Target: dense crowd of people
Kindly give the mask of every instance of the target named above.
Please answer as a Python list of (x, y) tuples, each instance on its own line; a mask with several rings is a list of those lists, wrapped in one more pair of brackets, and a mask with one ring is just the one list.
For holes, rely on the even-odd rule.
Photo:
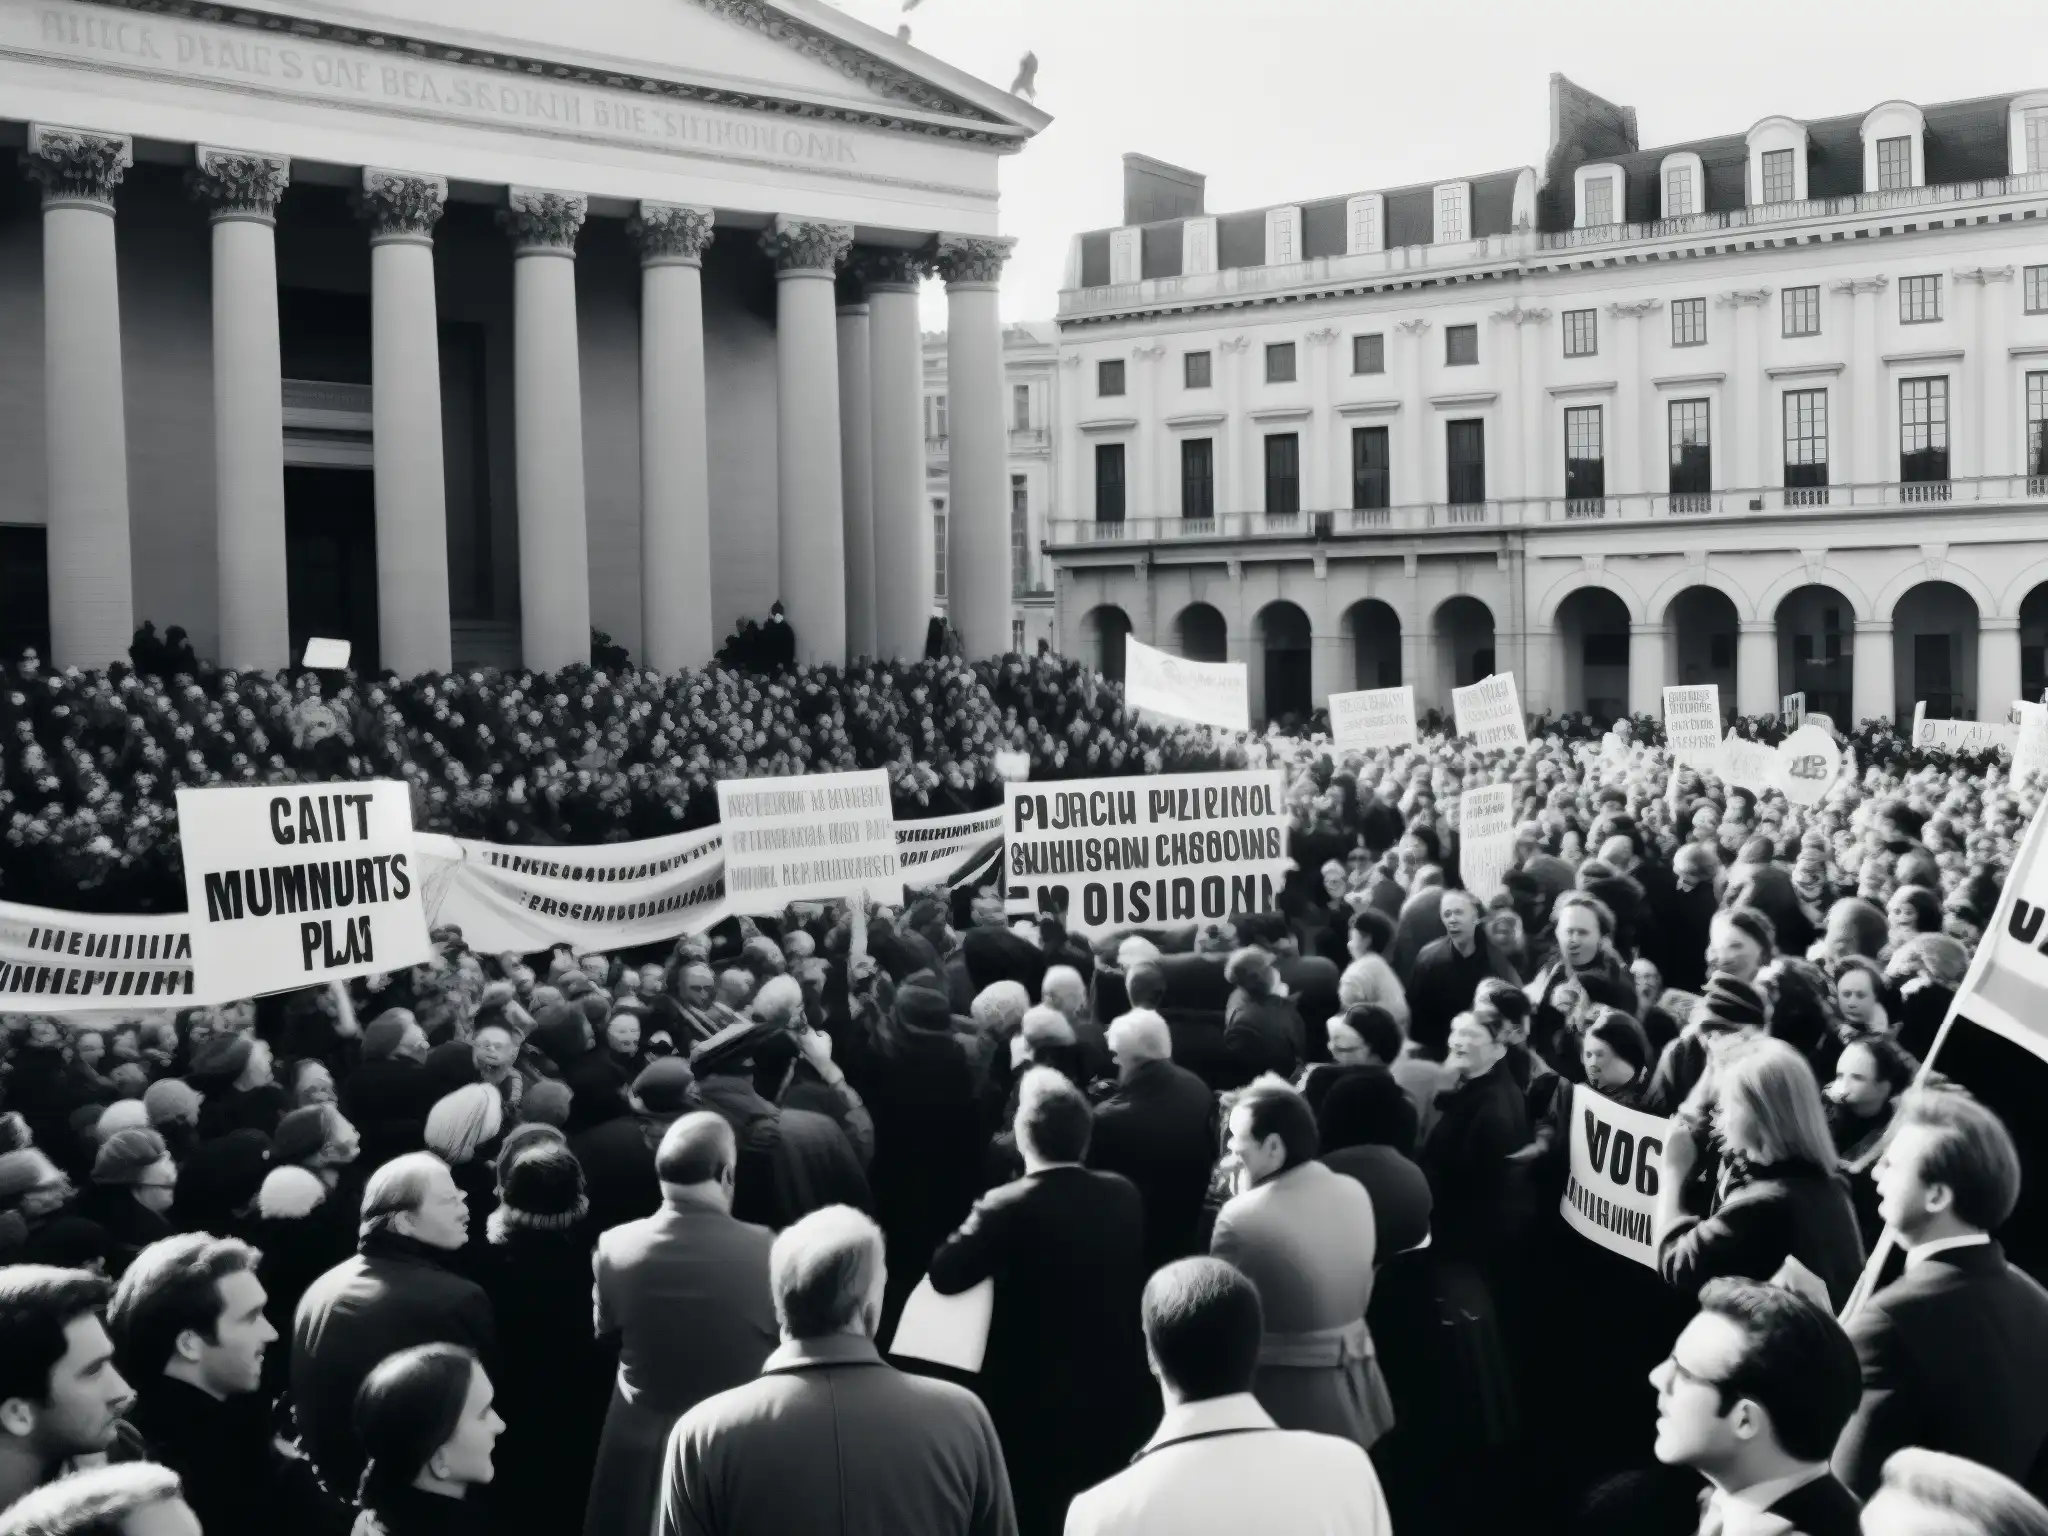
[[(527, 1532), (785, 1533), (1468, 1532), (2048, 1532), (2048, 1294), (2028, 1273), (2048, 1251), (2026, 1219), (2034, 1136), (1990, 1081), (1921, 1073), (2038, 799), (1994, 764), (1920, 760), (1881, 726), (1854, 735), (1843, 779), (1811, 810), (1674, 767), (1651, 729), (1537, 721), (1527, 749), (1478, 753), (1433, 729), (1406, 750), (1338, 754), (1317, 736), (1216, 737), (1133, 722), (1115, 686), (1052, 658), (779, 671), (370, 679), (185, 672), (153, 650), (116, 676), (15, 672), (0, 691), (9, 823), (0, 897), (114, 911), (176, 908), (176, 784), (400, 775), (424, 827), (507, 841), (601, 842), (708, 825), (720, 776), (888, 765), (902, 817), (992, 804), (995, 749), (1026, 750), (1042, 779), (1267, 764), (1285, 774), (1292, 868), (1276, 908), (1197, 925), (1079, 934), (1056, 911), (1020, 918), (995, 888), (911, 891), (902, 908), (816, 904), (623, 953), (482, 954), (450, 927), (411, 970), (210, 1009), (5, 1018), (0, 1052), (0, 1535)], [(1580, 1094), (1669, 1120), (1655, 1159), (1654, 1267), (1590, 1242), (1559, 1215)], [(942, 1298), (993, 1286), (986, 1350), (972, 1373), (888, 1348), (919, 1280)], [(1504, 888), (1482, 900), (1461, 875), (1458, 792), (1486, 781), (1513, 785), (1521, 820)], [(1886, 1231), (1900, 1252), (1858, 1287)]]

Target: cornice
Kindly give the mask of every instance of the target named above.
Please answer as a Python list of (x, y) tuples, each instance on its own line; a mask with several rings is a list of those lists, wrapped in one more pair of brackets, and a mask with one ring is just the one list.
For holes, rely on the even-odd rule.
[(1547, 392), (1553, 397), (1561, 397), (1592, 394), (1606, 394), (1618, 392), (1618, 381), (1612, 379), (1574, 383), (1555, 384), (1547, 387)]
[(1807, 377), (1838, 376), (1845, 372), (1845, 363), (1837, 361), (1775, 366), (1765, 369), (1767, 376), (1773, 379), (1791, 379)]
[(1451, 409), (1475, 407), (1494, 404), (1499, 398), (1499, 391), (1467, 391), (1428, 396), (1428, 404), (1437, 409)]

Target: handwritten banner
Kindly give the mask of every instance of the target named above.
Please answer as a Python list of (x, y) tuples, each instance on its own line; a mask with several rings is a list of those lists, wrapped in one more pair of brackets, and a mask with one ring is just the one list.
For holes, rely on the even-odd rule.
[(1527, 745), (1526, 726), (1513, 674), (1494, 674), (1468, 687), (1452, 689), (1457, 735), (1470, 739), (1478, 747), (1490, 749)]
[(878, 769), (855, 772), (720, 781), (717, 786), (725, 849), (727, 899), (732, 912), (777, 915), (792, 901), (863, 894), (885, 905), (901, 904), (903, 889), (887, 770)]
[(1514, 860), (1515, 834), (1513, 789), (1508, 785), (1492, 785), (1463, 790), (1459, 804), (1459, 867), (1465, 887), (1484, 904), (1504, 889), (1504, 877)]
[(1227, 730), (1249, 729), (1247, 666), (1240, 662), (1207, 663), (1172, 656), (1126, 637), (1125, 697), (1131, 708)]
[(0, 1013), (70, 1013), (99, 1012), (132, 1004), (148, 1008), (175, 1008), (223, 999), (199, 996), (193, 981), (189, 925), (184, 913), (149, 916), (97, 916), (0, 902)]
[(1418, 737), (1413, 687), (1405, 686), (1331, 694), (1328, 701), (1333, 744), (1339, 751), (1389, 749), (1415, 745)]

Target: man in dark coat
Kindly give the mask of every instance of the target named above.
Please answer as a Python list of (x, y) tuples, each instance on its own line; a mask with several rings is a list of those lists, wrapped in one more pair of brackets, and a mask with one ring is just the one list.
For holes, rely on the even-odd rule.
[(1916, 1089), (1902, 1098), (1879, 1170), (1880, 1214), (1894, 1227), (1906, 1252), (1904, 1275), (1872, 1296), (1848, 1324), (1862, 1370), (1862, 1401), (1835, 1450), (1835, 1471), (1858, 1497), (1874, 1494), (1891, 1452), (1910, 1445), (1957, 1455), (1998, 1471), (2048, 1497), (2048, 1364), (2048, 1291), (2008, 1261), (1990, 1233), (2006, 1222), (2019, 1198), (2022, 1166), (2009, 1134), (1996, 1116), (1958, 1089)]
[(1720, 867), (1713, 851), (1700, 843), (1688, 843), (1672, 857), (1673, 883), (1668, 898), (1651, 898), (1661, 957), (1659, 963), (1666, 986), (1695, 994), (1703, 989), (1709, 970), (1706, 959), (1712, 919), (1721, 902), (1714, 883)]
[(466, 1243), (469, 1219), (466, 1200), (445, 1164), (430, 1153), (413, 1153), (393, 1160), (371, 1177), (364, 1193), (359, 1253), (317, 1279), (302, 1298), (295, 1320), (292, 1344), (291, 1395), (303, 1446), (323, 1487), (336, 1499), (352, 1500), (364, 1461), (352, 1427), (356, 1391), (373, 1368), (392, 1353), (424, 1343), (454, 1343), (476, 1351), (488, 1370), (496, 1345), (493, 1315), (484, 1290), (449, 1267)]
[(1064, 1076), (1050, 1068), (1033, 1068), (1023, 1082), (1014, 1128), (1026, 1175), (989, 1193), (933, 1256), (929, 1279), (939, 1295), (957, 1295), (985, 1281), (994, 1281), (993, 1313), (986, 1356), (976, 1383), (1002, 1440), (1023, 1536), (1058, 1536), (1071, 1497), (1124, 1466), (1143, 1441), (1150, 1417), (1139, 1308), (1146, 1275), (1142, 1201), (1129, 1180), (1082, 1167), (1093, 1122), (1085, 1098)]
[(867, 1211), (873, 1203), (865, 1172), (845, 1133), (831, 1116), (813, 1110), (783, 1107), (762, 1096), (753, 1083), (754, 1059), (780, 1031), (768, 1025), (755, 1025), (701, 1050), (694, 1059), (699, 1102), (728, 1121), (738, 1141), (739, 1190), (733, 1211), (737, 1218), (779, 1231), (811, 1211), (839, 1203)]
[(1093, 1168), (1127, 1177), (1138, 1190), (1144, 1207), (1146, 1272), (1201, 1251), (1199, 1221), (1217, 1151), (1214, 1097), (1201, 1078), (1171, 1061), (1171, 1034), (1163, 1018), (1151, 1010), (1134, 1010), (1112, 1023), (1108, 1039), (1119, 1077), (1117, 1089), (1096, 1107), (1088, 1162)]
[(424, 1148), (424, 1121), (433, 1101), (433, 1086), (423, 1070), (429, 1047), (425, 1033), (409, 1010), (391, 1008), (364, 1027), (360, 1062), (340, 1083), (340, 1107), (362, 1136), (361, 1161), (366, 1168), (375, 1168), (401, 1154)]
[(572, 1137), (569, 1145), (583, 1169), (590, 1208), (589, 1225), (598, 1233), (653, 1214), (662, 1204), (655, 1168), (656, 1151), (667, 1129), (690, 1107), (696, 1084), (689, 1065), (679, 1057), (654, 1060), (636, 1077), (631, 1092), (631, 1112), (613, 1117)]
[(1447, 890), (1441, 895), (1440, 914), (1446, 935), (1422, 947), (1406, 985), (1411, 1012), (1410, 1039), (1432, 1059), (1443, 1060), (1452, 1019), (1472, 1007), (1478, 983), (1492, 976), (1521, 985), (1512, 965), (1496, 950), (1480, 925), (1480, 903), (1469, 891)]

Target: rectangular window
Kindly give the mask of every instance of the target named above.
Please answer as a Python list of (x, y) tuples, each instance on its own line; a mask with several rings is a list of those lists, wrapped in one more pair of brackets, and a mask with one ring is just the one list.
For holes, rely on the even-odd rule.
[(1212, 354), (1206, 351), (1184, 353), (1184, 386), (1188, 389), (1206, 389), (1212, 386)]
[(1485, 474), (1484, 426), (1483, 419), (1447, 421), (1447, 500), (1456, 506), (1483, 503), (1486, 498)]
[(2048, 171), (2048, 108), (2034, 108), (2023, 112), (2023, 124), (2028, 172)]
[(1385, 356), (1384, 335), (1379, 333), (1352, 336), (1352, 368), (1355, 375), (1385, 373)]
[(1012, 391), (1012, 421), (1013, 429), (1021, 431), (1030, 429), (1030, 390), (1028, 385), (1015, 385)]
[(1478, 358), (1477, 325), (1451, 325), (1446, 327), (1446, 364), (1453, 366), (1477, 364)]
[(1705, 511), (1712, 486), (1712, 462), (1710, 428), (1710, 403), (1707, 399), (1673, 400), (1669, 407), (1669, 488), (1673, 501), (1672, 511)]
[(1266, 382), (1271, 383), (1295, 382), (1297, 377), (1296, 360), (1296, 348), (1294, 343), (1272, 343), (1265, 347), (1266, 371)]
[(1769, 204), (1793, 201), (1796, 196), (1795, 151), (1787, 149), (1765, 152), (1762, 157), (1762, 203)]
[(1584, 184), (1585, 202), (1585, 225), (1592, 228), (1610, 225), (1615, 222), (1615, 183), (1611, 175), (1588, 179)]
[(926, 396), (926, 437), (930, 441), (943, 446), (947, 438), (947, 396), (943, 395)]
[[(2026, 473), (2031, 477), (2048, 477), (2048, 371), (2028, 372), (2026, 379), (2027, 441)], [(2048, 491), (2048, 483), (2038, 488), (2030, 487), (2031, 495)]]
[(2027, 266), (2023, 272), (2023, 310), (2029, 314), (2048, 313), (2048, 265)]
[(1445, 243), (1465, 240), (1463, 187), (1445, 187), (1438, 190), (1437, 239)]
[(1125, 445), (1120, 444), (1098, 444), (1095, 449), (1095, 510), (1097, 523), (1122, 523), (1125, 518)]
[(1567, 358), (1597, 355), (1597, 309), (1588, 308), (1562, 312), (1564, 353)]
[(1671, 304), (1672, 346), (1703, 345), (1706, 341), (1706, 300), (1702, 297), (1676, 300)]
[(1356, 509), (1383, 509), (1390, 506), (1389, 428), (1383, 426), (1353, 428), (1352, 434), (1352, 506)]
[[(1900, 480), (1912, 484), (1941, 484), (1945, 487), (1949, 479), (1948, 380), (1945, 376), (1900, 380)], [(1946, 497), (1908, 494), (1907, 499), (1942, 499)]]
[(1183, 519), (1208, 520), (1214, 518), (1214, 443), (1212, 438), (1188, 438), (1181, 441), (1181, 505)]
[(1783, 397), (1784, 468), (1785, 503), (1789, 506), (1827, 505), (1829, 478), (1827, 393), (1824, 389), (1786, 391)]
[(1667, 168), (1665, 175), (1665, 216), (1672, 218), (1689, 216), (1696, 211), (1691, 165), (1682, 164)]
[(1292, 433), (1272, 433), (1264, 438), (1265, 474), (1265, 509), (1268, 515), (1297, 514), (1300, 510), (1299, 435)]
[(1921, 323), (1939, 321), (1941, 317), (1941, 278), (1939, 274), (1902, 278), (1900, 286), (1900, 323)]
[(1816, 285), (1785, 288), (1782, 293), (1782, 334), (1786, 337), (1820, 335), (1820, 288)]
[(1029, 535), (1028, 479), (1022, 475), (1012, 475), (1010, 482), (1011, 494), (1010, 549), (1013, 596), (1022, 594), (1032, 589), (1031, 570), (1032, 563)]
[(947, 520), (944, 502), (935, 499), (933, 503), (934, 529), (934, 597), (939, 600), (945, 600), (947, 593), (947, 556), (946, 552), (947, 536)]
[(1911, 188), (1912, 184), (1911, 138), (1902, 136), (1878, 140), (1876, 147), (1877, 191)]
[(1107, 359), (1098, 361), (1098, 397), (1116, 397), (1125, 395), (1125, 362), (1119, 359)]
[(1564, 412), (1565, 435), (1565, 493), (1568, 503), (1599, 502), (1604, 496), (1604, 458), (1602, 410), (1599, 406), (1569, 408)]

